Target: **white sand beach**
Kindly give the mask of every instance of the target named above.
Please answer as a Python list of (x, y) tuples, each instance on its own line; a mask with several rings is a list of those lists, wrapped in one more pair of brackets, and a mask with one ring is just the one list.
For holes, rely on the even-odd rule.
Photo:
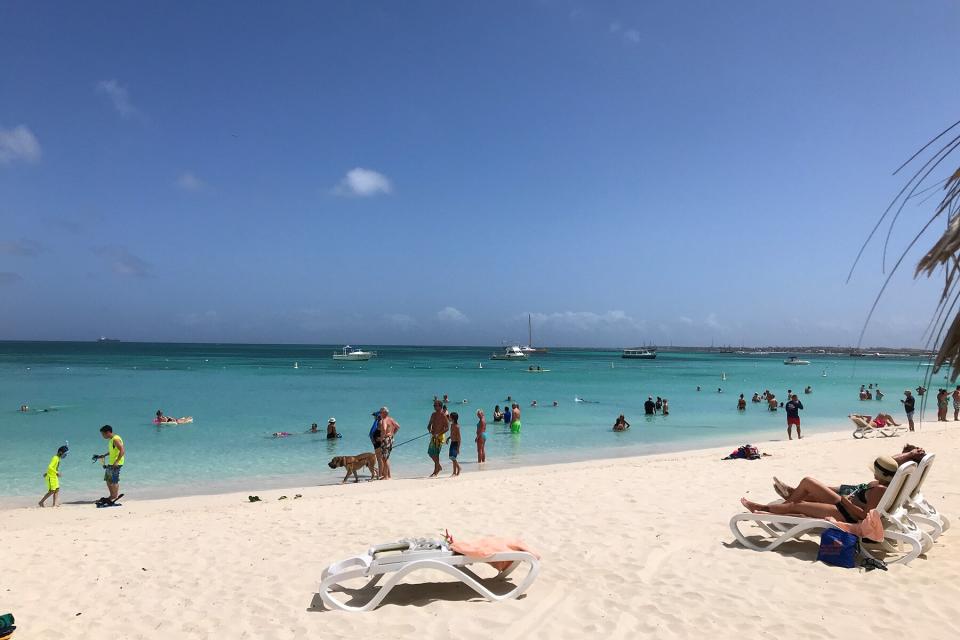
[[(17, 639), (132, 638), (534, 638), (632, 637), (681, 638), (806, 638), (914, 636), (924, 638), (960, 637), (960, 529), (946, 532), (928, 555), (885, 572), (834, 568), (815, 562), (818, 537), (768, 553), (746, 550), (734, 543), (727, 523), (743, 495), (762, 502), (774, 499), (770, 479), (774, 474), (791, 483), (808, 474), (833, 483), (870, 480), (869, 465), (876, 455), (894, 453), (909, 440), (939, 455), (924, 493), (944, 512), (960, 522), (960, 428), (951, 424), (903, 437), (856, 441), (846, 432), (759, 445), (773, 456), (757, 461), (720, 461), (730, 448), (484, 472), (469, 463), (459, 479), (410, 480), (261, 491), (262, 503), (248, 503), (246, 493), (128, 502), (118, 509), (96, 509), (90, 505), (5, 510), (0, 531), (3, 572), (0, 608), (17, 616)], [(445, 528), (460, 539), (491, 535), (520, 536), (542, 554), (542, 573), (524, 597), (504, 603), (488, 603), (442, 574), (411, 575), (374, 613), (326, 612), (316, 593), (321, 570), (331, 562), (364, 550), (369, 544), (413, 536), (440, 536)]]

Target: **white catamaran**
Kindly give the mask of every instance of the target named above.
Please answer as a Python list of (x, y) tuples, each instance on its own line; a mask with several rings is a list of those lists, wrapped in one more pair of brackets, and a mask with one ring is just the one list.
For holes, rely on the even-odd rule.
[(524, 354), (537, 353), (547, 353), (549, 349), (541, 347), (534, 347), (532, 337), (532, 325), (531, 314), (528, 314), (528, 344), (519, 348)]

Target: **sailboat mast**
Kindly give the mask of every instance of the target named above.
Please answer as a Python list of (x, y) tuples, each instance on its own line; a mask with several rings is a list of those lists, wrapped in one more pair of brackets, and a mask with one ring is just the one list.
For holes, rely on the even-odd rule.
[(528, 314), (528, 345), (533, 348), (532, 333), (532, 325), (531, 314)]

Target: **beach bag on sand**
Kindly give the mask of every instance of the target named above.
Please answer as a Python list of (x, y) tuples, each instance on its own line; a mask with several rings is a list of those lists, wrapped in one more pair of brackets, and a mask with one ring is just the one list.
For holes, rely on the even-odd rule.
[(739, 447), (723, 460), (734, 459), (744, 459), (753, 460), (760, 459), (761, 455), (758, 449), (752, 445), (748, 444)]
[(13, 637), (13, 632), (17, 629), (14, 625), (15, 620), (13, 615), (8, 613), (0, 616), (0, 640), (7, 640)]
[(823, 531), (817, 560), (829, 565), (853, 569), (856, 565), (856, 556), (858, 545), (858, 537), (850, 533), (837, 529), (828, 529)]

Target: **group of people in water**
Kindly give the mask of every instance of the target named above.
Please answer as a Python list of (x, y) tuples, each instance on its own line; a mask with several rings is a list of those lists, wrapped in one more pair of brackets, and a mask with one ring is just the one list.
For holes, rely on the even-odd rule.
[(875, 386), (873, 382), (868, 385), (861, 385), (859, 392), (859, 398), (861, 401), (874, 400), (882, 400), (885, 394), (880, 390), (878, 385)]
[(648, 396), (647, 400), (644, 403), (644, 411), (645, 415), (669, 415), (670, 412), (668, 399), (657, 396), (655, 402), (652, 396)]
[[(749, 402), (756, 404), (765, 404), (768, 410), (775, 413), (780, 408), (785, 408), (787, 403), (798, 398), (792, 389), (788, 389), (786, 395), (787, 401), (780, 401), (772, 391), (766, 389), (762, 394), (754, 392)], [(737, 411), (745, 411), (747, 407), (747, 402), (744, 394), (740, 393), (737, 403)], [(803, 394), (808, 395), (813, 393), (812, 385), (804, 387)]]
[[(517, 402), (513, 401), (512, 396), (508, 396), (502, 412), (499, 405), (495, 406), (493, 414), (494, 423), (502, 423), (509, 426), (512, 433), (516, 434), (520, 433), (522, 425), (520, 418), (521, 411)], [(531, 404), (531, 407), (538, 407), (537, 403), (535, 399)], [(557, 406), (556, 401), (553, 406)]]

